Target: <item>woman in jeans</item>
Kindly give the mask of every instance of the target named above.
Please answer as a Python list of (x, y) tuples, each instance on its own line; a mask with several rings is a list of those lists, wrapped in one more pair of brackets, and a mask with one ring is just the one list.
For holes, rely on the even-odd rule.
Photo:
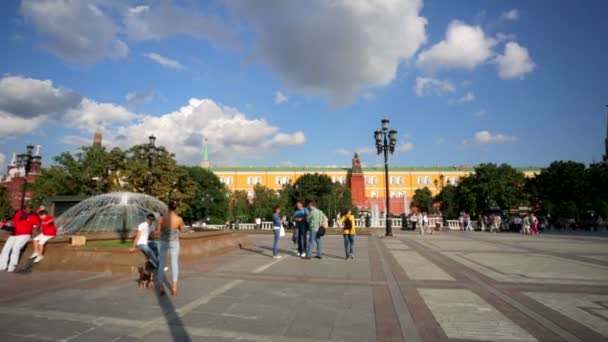
[(343, 229), (343, 235), (345, 251), (345, 259), (354, 259), (354, 242), (356, 233), (355, 226), (355, 218), (351, 213), (351, 209), (346, 209), (343, 214), (340, 220), (340, 224)]
[(274, 212), (272, 216), (273, 226), (274, 239), (273, 246), (273, 258), (280, 258), (283, 256), (278, 255), (278, 244), (280, 236), (280, 231), (284, 220), (285, 219), (280, 217), (281, 208), (277, 206), (277, 207), (273, 208)]
[(171, 255), (171, 270), (173, 283), (171, 289), (172, 295), (177, 296), (177, 285), (179, 270), (179, 253), (180, 249), (179, 238), (179, 233), (184, 231), (184, 223), (182, 218), (175, 212), (177, 208), (177, 203), (174, 201), (170, 201), (168, 205), (169, 210), (166, 216), (160, 218), (158, 225), (157, 232), (158, 236), (160, 236), (159, 243), (160, 247), (159, 256), (159, 261), (157, 279), (157, 283), (159, 287), (159, 295), (164, 295), (164, 288), (163, 283), (165, 274), (164, 273), (165, 263), (166, 265), (167, 250), (169, 250)]

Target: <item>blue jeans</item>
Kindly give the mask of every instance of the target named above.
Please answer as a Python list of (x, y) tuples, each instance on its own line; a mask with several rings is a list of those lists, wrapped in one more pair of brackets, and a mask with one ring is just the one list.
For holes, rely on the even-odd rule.
[(171, 270), (173, 283), (176, 283), (178, 279), (179, 269), (179, 258), (180, 246), (179, 241), (159, 241), (160, 248), (159, 257), (159, 263), (157, 271), (157, 280), (159, 285), (163, 285), (165, 273), (164, 269), (166, 264), (167, 250), (170, 250), (171, 260)]
[(310, 231), (308, 247), (307, 251), (307, 255), (309, 258), (312, 254), (313, 248), (313, 246), (316, 242), (317, 248), (317, 256), (321, 257), (322, 255), (322, 243), (321, 238), (318, 234), (318, 231), (308, 230)]
[(280, 236), (280, 228), (278, 229), (273, 229), (274, 234), (273, 251), (273, 256), (277, 256), (278, 254), (278, 244)]
[(307, 229), (306, 224), (299, 224), (299, 222), (297, 227), (298, 231), (298, 252), (301, 254), (306, 252), (307, 250)]
[(138, 244), (137, 246), (140, 251), (145, 255), (148, 260), (153, 266), (154, 268), (158, 268), (158, 258), (157, 256), (158, 250), (151, 245), (155, 244), (154, 245), (156, 244), (152, 241), (147, 244)]
[(349, 234), (343, 234), (345, 253), (346, 257), (348, 257), (354, 254), (354, 243), (355, 235)]

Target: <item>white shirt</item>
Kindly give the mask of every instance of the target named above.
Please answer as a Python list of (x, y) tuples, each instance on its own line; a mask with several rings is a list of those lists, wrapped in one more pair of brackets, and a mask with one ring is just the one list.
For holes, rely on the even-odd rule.
[[(151, 229), (150, 225), (146, 222), (141, 223), (138, 227), (138, 232), (140, 232), (139, 238), (137, 242), (137, 246), (142, 244), (146, 245), (148, 242)], [(154, 225), (153, 223), (152, 228)]]

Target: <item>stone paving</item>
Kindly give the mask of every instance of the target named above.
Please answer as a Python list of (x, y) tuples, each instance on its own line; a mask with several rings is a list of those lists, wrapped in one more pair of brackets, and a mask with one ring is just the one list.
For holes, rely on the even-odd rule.
[(282, 259), (271, 259), (272, 236), (268, 235), (252, 235), (255, 246), (229, 254), (181, 266), (179, 296), (157, 297), (151, 289), (138, 289), (134, 276), (76, 272), (34, 272), (28, 275), (0, 273), (0, 341), (406, 341), (608, 341), (608, 238), (593, 236), (565, 236), (553, 235), (527, 236), (473, 232), (449, 232), (423, 236), (399, 231), (391, 238), (357, 236), (355, 260), (344, 260), (341, 236), (324, 237), (324, 259), (303, 260), (293, 255), (293, 246), (287, 238), (281, 241)]

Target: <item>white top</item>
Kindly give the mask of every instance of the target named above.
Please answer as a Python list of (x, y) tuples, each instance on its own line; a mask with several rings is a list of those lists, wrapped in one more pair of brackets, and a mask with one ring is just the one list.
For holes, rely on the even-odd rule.
[(138, 227), (138, 232), (140, 232), (139, 238), (137, 242), (137, 246), (142, 244), (147, 245), (148, 242), (151, 229), (150, 225), (146, 222), (141, 223)]

